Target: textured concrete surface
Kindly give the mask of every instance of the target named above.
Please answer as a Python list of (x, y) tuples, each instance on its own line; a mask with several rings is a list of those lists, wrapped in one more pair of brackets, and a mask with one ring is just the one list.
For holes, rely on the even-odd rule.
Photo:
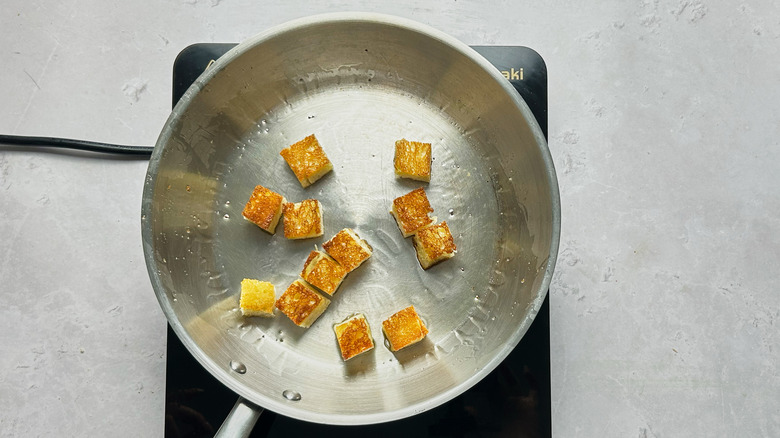
[[(224, 0), (35, 2), (7, 0), (0, 7), (0, 50), (4, 64), (0, 74), (0, 133), (69, 137), (132, 144), (153, 144), (170, 110), (171, 65), (178, 51), (194, 42), (237, 42), (266, 28), (303, 15), (336, 10), (367, 10), (403, 16), (437, 27), (470, 44), (519, 44), (534, 48), (546, 59), (549, 68), (550, 146), (558, 171), (563, 207), (563, 234), (558, 267), (551, 290), (552, 414), (555, 437), (777, 436), (780, 420), (780, 297), (777, 280), (780, 257), (780, 66), (780, 8), (770, 0), (726, 2), (687, 0), (568, 2), (397, 1), (256, 2)], [(0, 436), (161, 436), (163, 430), (165, 321), (149, 284), (140, 244), (140, 201), (145, 161), (0, 148)]]

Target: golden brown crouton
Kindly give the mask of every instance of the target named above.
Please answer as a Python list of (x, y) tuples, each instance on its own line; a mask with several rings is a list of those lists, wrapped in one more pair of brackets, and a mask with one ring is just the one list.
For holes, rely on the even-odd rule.
[(287, 316), (297, 325), (305, 328), (310, 326), (325, 310), (329, 306), (330, 301), (300, 280), (295, 280), (279, 298), (275, 304), (278, 309)]
[(433, 211), (426, 194), (423, 188), (418, 188), (405, 195), (394, 199), (391, 211), (404, 237), (408, 237), (414, 234), (418, 230), (436, 221), (430, 215)]
[(431, 144), (402, 139), (395, 142), (395, 151), (394, 162), (395, 172), (398, 177), (408, 178), (425, 182), (429, 182), (431, 177)]
[(309, 199), (298, 203), (285, 203), (283, 206), (284, 217), (283, 222), (285, 237), (289, 239), (300, 239), (316, 237), (323, 235), (323, 225), (322, 208), (319, 200)]
[(357, 355), (370, 350), (374, 347), (371, 331), (365, 316), (361, 314), (357, 314), (338, 324), (334, 325), (334, 329), (343, 360), (347, 360)]
[(349, 272), (355, 269), (372, 255), (372, 248), (366, 241), (361, 239), (352, 229), (347, 228), (343, 229), (327, 242), (323, 243), (323, 249), (344, 268)]
[(391, 351), (397, 351), (421, 340), (427, 335), (428, 331), (425, 325), (416, 312), (414, 306), (410, 306), (394, 314), (382, 323), (382, 329), (390, 345)]
[(295, 143), (287, 148), (283, 149), (280, 153), (287, 163), (303, 187), (307, 187), (315, 182), (328, 172), (333, 168), (332, 164), (314, 135), (310, 135), (300, 141)]
[(285, 201), (284, 197), (277, 193), (258, 184), (254, 190), (245, 206), (242, 214), (244, 218), (254, 223), (267, 232), (273, 234), (282, 212), (282, 206)]
[(329, 295), (333, 295), (348, 272), (338, 263), (322, 251), (311, 251), (305, 263), (301, 276), (305, 281)]
[(450, 258), (454, 256), (456, 249), (453, 238), (446, 222), (423, 228), (417, 231), (413, 239), (418, 259), (423, 269), (427, 269), (437, 263)]

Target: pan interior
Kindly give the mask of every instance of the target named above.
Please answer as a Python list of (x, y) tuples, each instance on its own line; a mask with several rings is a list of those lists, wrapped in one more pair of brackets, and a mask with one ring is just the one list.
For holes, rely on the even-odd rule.
[[(443, 403), (472, 385), (507, 355), (528, 327), (546, 292), (551, 242), (556, 238), (552, 217), (553, 203), (539, 130), (497, 74), (476, 61), (458, 44), (402, 25), (371, 20), (338, 20), (300, 25), (264, 35), (237, 47), (200, 79), (176, 109), (159, 140), (144, 196), (144, 242), (153, 282), (164, 310), (181, 338), (203, 365), (239, 394), (274, 411), (310, 421), (339, 424), (371, 423), (404, 417)], [(239, 286), (242, 278), (256, 278), (274, 283), (278, 297), (299, 274), (309, 252), (343, 228), (352, 228), (374, 248), (374, 256), (345, 279), (325, 312), (310, 329), (299, 328), (279, 312), (275, 318), (243, 318), (238, 309)], [(404, 239), (389, 212), (392, 199), (423, 186), (439, 221), (447, 221), (459, 250), (454, 258), (425, 271), (419, 267), (411, 239)], [(314, 197), (323, 204), (325, 236), (295, 242), (284, 238), (281, 224), (272, 236), (242, 218), (242, 208), (257, 183), (275, 190), (293, 203)], [(335, 169), (309, 188), (302, 188), (278, 151), (310, 134), (316, 134)], [(381, 321), (407, 305), (414, 305), (431, 331), (423, 342), (393, 354), (384, 346)], [(394, 142), (402, 138), (432, 143), (434, 161), (430, 184), (395, 178), (393, 164)], [(377, 347), (347, 362), (342, 362), (331, 326), (358, 312), (366, 315)]]

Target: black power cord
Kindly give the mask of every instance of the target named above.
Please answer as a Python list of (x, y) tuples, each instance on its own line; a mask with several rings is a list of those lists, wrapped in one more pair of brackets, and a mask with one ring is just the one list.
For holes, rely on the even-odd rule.
[(121, 145), (81, 140), (51, 137), (41, 137), (21, 136), (0, 134), (0, 144), (19, 146), (28, 146), (49, 147), (64, 148), (106, 153), (137, 155), (138, 156), (149, 156), (153, 152), (154, 146), (143, 146)]

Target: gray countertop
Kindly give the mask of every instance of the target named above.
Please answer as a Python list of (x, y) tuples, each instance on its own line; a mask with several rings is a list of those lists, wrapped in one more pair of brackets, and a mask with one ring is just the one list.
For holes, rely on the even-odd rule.
[[(542, 54), (549, 71), (549, 143), (558, 173), (562, 203), (562, 237), (558, 264), (551, 289), (552, 432), (559, 437), (776, 436), (780, 421), (780, 297), (777, 280), (780, 250), (780, 10), (774, 1), (712, 2), (689, 0), (524, 3), (499, 1), (412, 2), (324, 1), (251, 2), (226, 0), (59, 2), (4, 1), (0, 11), (0, 45), (4, 64), (0, 78), (0, 133), (65, 137), (152, 146), (170, 111), (172, 62), (180, 50), (194, 42), (237, 42), (272, 26), (304, 15), (339, 10), (365, 10), (407, 17), (438, 28), (471, 45), (527, 45)], [(0, 147), (0, 436), (162, 436), (163, 425), (166, 323), (147, 277), (140, 240), (140, 204), (146, 161)]]

